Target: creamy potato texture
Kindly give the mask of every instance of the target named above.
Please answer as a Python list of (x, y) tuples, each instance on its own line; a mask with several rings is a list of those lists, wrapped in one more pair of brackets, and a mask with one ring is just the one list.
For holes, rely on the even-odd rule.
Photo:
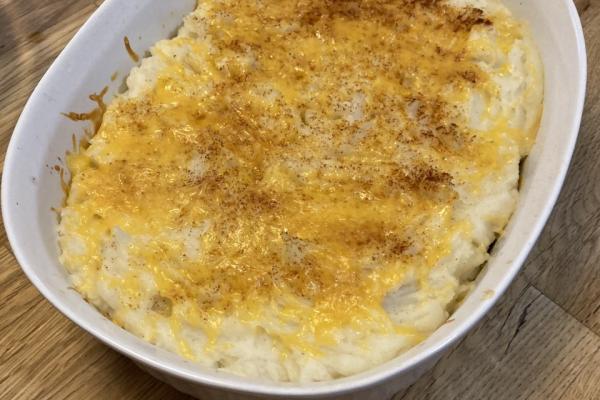
[(520, 161), (534, 142), (542, 105), (542, 67), (527, 30), (497, 0), (278, 0), (206, 0), (189, 15), (175, 38), (159, 42), (127, 79), (128, 90), (108, 104), (101, 127), (85, 149), (67, 158), (73, 180), (59, 227), (60, 255), (76, 289), (113, 321), (142, 338), (203, 365), (245, 376), (296, 382), (322, 381), (353, 374), (384, 362), (421, 341), (444, 322), (469, 288), (488, 255), (488, 248), (506, 224), (516, 203)]

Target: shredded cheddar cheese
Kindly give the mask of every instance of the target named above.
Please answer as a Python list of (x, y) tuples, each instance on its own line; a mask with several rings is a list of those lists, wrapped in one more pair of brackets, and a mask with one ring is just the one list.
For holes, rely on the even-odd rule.
[[(448, 305), (455, 297), (458, 277), (440, 285), (430, 276), (455, 257), (457, 237), (474, 243), (476, 265), (485, 260), (487, 246), (506, 223), (515, 198), (509, 197), (505, 211), (473, 219), (465, 204), (486, 196), (494, 182), (516, 191), (514, 168), (533, 143), (542, 99), (538, 89), (517, 97), (518, 106), (528, 102), (535, 106), (517, 122), (513, 105), (496, 102), (504, 96), (504, 78), (512, 79), (516, 67), (533, 76), (540, 75), (538, 64), (511, 60), (511, 52), (523, 42), (524, 30), (505, 9), (490, 14), (477, 7), (433, 0), (336, 0), (225, 1), (202, 1), (176, 38), (160, 43), (129, 79), (130, 90), (108, 104), (102, 124), (87, 148), (68, 157), (72, 183), (60, 226), (62, 261), (74, 278), (74, 286), (117, 323), (157, 343), (161, 342), (186, 357), (197, 360), (236, 347), (222, 338), (229, 320), (268, 338), (285, 366), (293, 353), (312, 358), (326, 357), (352, 331), (358, 347), (369, 350), (371, 336), (402, 336), (410, 346), (423, 339), (430, 330), (394, 314), (385, 305), (394, 291), (411, 281), (427, 298), (444, 297)], [(231, 362), (233, 356), (217, 356), (217, 368)], [(298, 380), (288, 371), (273, 378), (284, 380)], [(486, 217), (485, 239), (469, 239), (477, 236)], [(346, 374), (340, 371), (318, 379), (325, 379)]]

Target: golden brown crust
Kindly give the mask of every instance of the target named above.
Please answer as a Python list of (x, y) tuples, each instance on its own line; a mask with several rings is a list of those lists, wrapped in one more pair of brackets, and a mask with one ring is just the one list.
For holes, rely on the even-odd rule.
[[(189, 19), (207, 31), (176, 39), (155, 54), (164, 65), (153, 88), (138, 98), (122, 98), (109, 107), (106, 120), (88, 152), (72, 159), (77, 194), (69, 204), (74, 211), (91, 218), (78, 227), (97, 249), (99, 237), (121, 226), (128, 234), (152, 236), (153, 240), (132, 246), (130, 256), (156, 280), (161, 295), (154, 300), (153, 311), (167, 315), (180, 303), (192, 300), (203, 318), (281, 302), (289, 293), (311, 306), (304, 322), (312, 327), (337, 318), (340, 325), (352, 323), (351, 315), (367, 311), (364, 301), (377, 310), (387, 292), (399, 284), (409, 266), (427, 271), (449, 252), (454, 225), (447, 211), (456, 203), (455, 171), (474, 167), (488, 172), (487, 159), (502, 159), (495, 147), (476, 138), (461, 108), (471, 89), (489, 83), (487, 74), (469, 56), (468, 40), (473, 29), (488, 29), (493, 23), (480, 9), (450, 7), (446, 2), (431, 0), (284, 0), (263, 7), (259, 1), (225, 2)], [(160, 235), (204, 226), (199, 254), (192, 256), (180, 243), (173, 243)], [(491, 149), (485, 161), (478, 153), (485, 144)], [(97, 255), (89, 264), (102, 262)]]

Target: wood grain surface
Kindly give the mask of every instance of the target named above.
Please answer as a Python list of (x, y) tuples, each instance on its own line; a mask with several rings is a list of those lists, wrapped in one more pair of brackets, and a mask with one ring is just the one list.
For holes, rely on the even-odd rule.
[[(584, 24), (589, 59), (588, 94), (580, 137), (566, 184), (548, 224), (522, 272), (502, 300), (479, 325), (430, 371), (411, 387), (396, 396), (394, 400), (439, 399), (547, 399), (600, 400), (600, 0), (576, 0)], [(42, 297), (22, 273), (12, 254), (2, 225), (0, 229), (0, 399), (190, 399), (138, 369), (132, 362), (109, 349), (65, 318)], [(101, 1), (87, 0), (0, 0), (0, 152), (3, 157), (16, 121), (30, 93), (52, 61)]]

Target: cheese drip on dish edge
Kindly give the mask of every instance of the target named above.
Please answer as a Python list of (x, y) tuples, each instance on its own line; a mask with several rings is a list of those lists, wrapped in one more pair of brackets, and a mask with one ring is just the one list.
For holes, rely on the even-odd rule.
[(541, 62), (527, 32), (498, 1), (374, 1), (283, 0), (278, 2), (213, 0), (200, 2), (174, 39), (159, 42), (127, 79), (128, 91), (114, 99), (108, 107), (101, 127), (86, 149), (67, 158), (73, 179), (59, 227), (60, 259), (70, 273), (74, 287), (113, 321), (142, 338), (206, 366), (242, 375), (281, 381), (321, 381), (354, 374), (388, 360), (424, 339), (447, 319), (449, 311), (466, 294), (488, 254), (487, 249), (508, 221), (516, 202), (520, 160), (533, 145), (542, 105)]

